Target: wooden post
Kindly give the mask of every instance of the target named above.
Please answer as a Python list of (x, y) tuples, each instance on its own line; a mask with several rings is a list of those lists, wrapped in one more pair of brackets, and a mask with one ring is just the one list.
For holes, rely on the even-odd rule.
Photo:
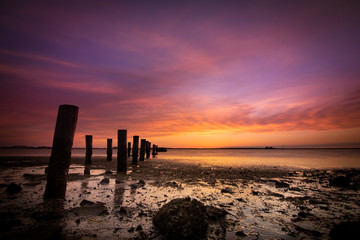
[(139, 136), (133, 136), (133, 147), (132, 156), (133, 154), (132, 164), (138, 164), (138, 152), (139, 140)]
[(131, 153), (131, 142), (128, 142), (128, 157), (130, 157)]
[(92, 159), (91, 161), (92, 153), (92, 139), (93, 139), (92, 135), (87, 135), (85, 136), (86, 140), (86, 153), (85, 164), (92, 164)]
[(146, 139), (141, 139), (140, 155), (140, 159), (138, 160), (143, 161), (145, 160), (146, 141)]
[(153, 157), (156, 155), (155, 152), (156, 145), (154, 143), (153, 146), (152, 153)]
[(118, 143), (117, 162), (117, 172), (125, 172), (126, 174), (127, 168), (127, 151), (126, 147), (127, 141), (127, 130), (118, 130)]
[(149, 159), (150, 158), (150, 154), (151, 142), (147, 141), (146, 146), (146, 159)]
[(47, 180), (46, 189), (44, 195), (44, 199), (61, 198), (65, 198), (67, 181), (67, 177), (70, 164), (72, 146), (77, 122), (78, 114), (79, 107), (71, 105), (60, 105), (58, 111), (57, 119), (55, 129), (52, 148), (51, 155), (49, 161), (47, 176)]
[(112, 139), (107, 139), (107, 161), (112, 161)]

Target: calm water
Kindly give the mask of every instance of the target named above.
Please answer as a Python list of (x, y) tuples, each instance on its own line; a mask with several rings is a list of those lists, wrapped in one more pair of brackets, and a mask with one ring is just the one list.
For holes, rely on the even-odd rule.
[[(231, 166), (235, 167), (244, 166), (277, 166), (286, 167), (309, 168), (360, 168), (360, 149), (190, 149), (169, 149), (168, 152), (160, 152), (156, 159), (167, 161), (179, 162), (189, 164), (200, 164), (204, 166)], [(51, 149), (0, 149), (0, 156), (50, 156)], [(106, 149), (93, 149), (93, 157), (106, 156)], [(73, 149), (72, 156), (78, 157), (85, 156), (85, 149)], [(116, 159), (116, 150), (114, 150), (113, 155)]]

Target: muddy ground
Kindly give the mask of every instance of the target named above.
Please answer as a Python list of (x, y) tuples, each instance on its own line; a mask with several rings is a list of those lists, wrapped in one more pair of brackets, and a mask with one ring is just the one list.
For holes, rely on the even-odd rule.
[(48, 159), (44, 157), (0, 157), (0, 239), (163, 239), (162, 235), (154, 228), (152, 220), (156, 212), (165, 204), (173, 199), (186, 197), (195, 198), (204, 204), (224, 209), (229, 213), (222, 219), (209, 219), (207, 239), (330, 239), (330, 231), (337, 225), (344, 222), (355, 223), (360, 220), (360, 169), (309, 170), (274, 167), (216, 168), (198, 165), (180, 164), (152, 158), (133, 167), (129, 161), (129, 171), (125, 174), (116, 173), (116, 161), (106, 162), (104, 157), (93, 158), (93, 165), (84, 167), (84, 158), (73, 158), (68, 177), (66, 200), (43, 200), (46, 181), (45, 169)]

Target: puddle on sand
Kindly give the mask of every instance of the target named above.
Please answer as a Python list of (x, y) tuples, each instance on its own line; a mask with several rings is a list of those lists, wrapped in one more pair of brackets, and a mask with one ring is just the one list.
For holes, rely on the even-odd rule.
[[(305, 176), (301, 172), (289, 177), (279, 178), (264, 178), (257, 181), (252, 181), (240, 179), (224, 180), (219, 179), (209, 183), (196, 176), (190, 181), (184, 181), (180, 179), (173, 179), (169, 176), (168, 181), (160, 183), (155, 179), (144, 179), (140, 181), (131, 175), (133, 170), (129, 170), (127, 174), (110, 173), (103, 169), (88, 169), (80, 165), (72, 165), (69, 171), (70, 175), (79, 176), (68, 180), (66, 199), (63, 206), (68, 213), (61, 220), (64, 224), (64, 231), (71, 236), (89, 236), (100, 239), (122, 239), (131, 238), (141, 235), (157, 239), (162, 239), (156, 233), (153, 227), (152, 218), (159, 208), (173, 199), (187, 196), (197, 199), (207, 205), (223, 208), (229, 212), (221, 226), (216, 223), (211, 223), (208, 232), (208, 238), (213, 239), (274, 239), (327, 238), (330, 225), (337, 222), (340, 218), (355, 219), (360, 210), (358, 191), (341, 189), (330, 187), (316, 175)], [(35, 207), (43, 202), (42, 198), (46, 183), (45, 166), (27, 168), (14, 168), (1, 173), (0, 178), (1, 184), (8, 184), (14, 182), (21, 185), (23, 190), (15, 195), (8, 195), (2, 187), (0, 205), (2, 209), (15, 209), (18, 213)], [(72, 210), (78, 208), (83, 200), (102, 203), (106, 211), (101, 214), (79, 214)], [(22, 223), (30, 226), (34, 220), (28, 217), (22, 217)], [(289, 187), (275, 187), (278, 182), (287, 183)], [(226, 232), (218, 231), (225, 226)], [(334, 173), (326, 172), (327, 176)], [(345, 198), (347, 201), (338, 201)]]

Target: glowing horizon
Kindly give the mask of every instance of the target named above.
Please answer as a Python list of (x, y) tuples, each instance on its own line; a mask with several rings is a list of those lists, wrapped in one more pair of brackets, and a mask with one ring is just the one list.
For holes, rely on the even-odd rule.
[(117, 129), (128, 129), (128, 141), (137, 135), (161, 146), (170, 147), (216, 147), (317, 146), (360, 147), (360, 52), (359, 7), (355, 4), (327, 1), (325, 5), (321, 3), (304, 3), (263, 1), (249, 2), (243, 1), (222, 3), (209, 1), (196, 4), (180, 2), (169, 3), (165, 2), (136, 4), (111, 1), (76, 1), (72, 3), (49, 3), (43, 0), (33, 3), (21, 2), (17, 3), (7, 2), (0, 11), (0, 72), (1, 76), (0, 127), (0, 146), (25, 145), (51, 147), (58, 106), (62, 104), (79, 105), (79, 118), (73, 147), (84, 147), (86, 134), (94, 136), (94, 147), (106, 147), (106, 138), (112, 138), (116, 147)]

